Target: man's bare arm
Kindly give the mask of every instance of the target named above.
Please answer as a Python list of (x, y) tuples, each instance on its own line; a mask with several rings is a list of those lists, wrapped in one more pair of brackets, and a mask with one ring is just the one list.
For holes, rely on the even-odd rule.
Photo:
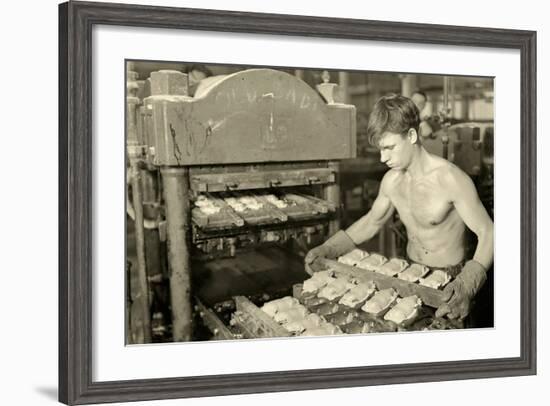
[(360, 244), (370, 239), (376, 235), (381, 228), (391, 216), (395, 209), (386, 193), (388, 187), (393, 175), (390, 170), (384, 177), (381, 183), (379, 193), (372, 206), (370, 211), (350, 226), (346, 231), (347, 233), (356, 245)]
[(453, 166), (445, 178), (446, 184), (450, 191), (452, 201), (458, 213), (468, 228), (476, 234), (478, 241), (475, 253), (473, 259), (482, 265), (486, 270), (490, 267), (493, 261), (494, 249), (493, 223), (480, 200), (475, 187), (471, 179), (468, 175), (458, 168)]

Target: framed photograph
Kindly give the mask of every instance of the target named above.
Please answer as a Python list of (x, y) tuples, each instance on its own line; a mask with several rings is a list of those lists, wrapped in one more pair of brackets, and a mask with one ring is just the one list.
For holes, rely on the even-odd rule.
[(70, 2), (59, 5), (60, 54), (59, 209), (60, 256), (59, 401), (70, 404), (162, 399), (524, 375), (536, 374), (536, 32), (526, 31), (99, 3)]

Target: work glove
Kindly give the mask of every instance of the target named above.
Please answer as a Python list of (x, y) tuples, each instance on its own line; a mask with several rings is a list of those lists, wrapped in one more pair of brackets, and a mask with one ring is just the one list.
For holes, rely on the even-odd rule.
[(305, 269), (307, 273), (311, 275), (314, 273), (322, 270), (322, 266), (314, 261), (319, 258), (334, 259), (351, 251), (356, 248), (356, 245), (345, 231), (341, 230), (328, 239), (323, 244), (312, 249), (308, 252), (305, 258)]
[(481, 264), (474, 260), (471, 260), (466, 263), (458, 276), (450, 283), (445, 288), (443, 292), (443, 299), (446, 303), (442, 304), (437, 310), (435, 316), (440, 317), (446, 316), (450, 319), (456, 319), (463, 320), (469, 314), (472, 300), (484, 283), (486, 279), (486, 270)]

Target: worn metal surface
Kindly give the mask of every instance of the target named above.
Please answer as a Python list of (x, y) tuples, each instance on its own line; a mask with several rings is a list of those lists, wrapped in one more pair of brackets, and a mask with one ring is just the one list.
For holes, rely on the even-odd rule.
[(330, 183), (335, 181), (335, 175), (333, 170), (328, 168), (313, 168), (307, 169), (280, 171), (272, 171), (225, 173), (195, 175), (191, 177), (191, 187), (198, 192), (217, 192), (229, 190), (241, 190), (259, 188), (281, 187)]
[(200, 316), (204, 323), (214, 336), (214, 340), (222, 340), (235, 339), (235, 336), (231, 332), (220, 319), (212, 310), (208, 308), (197, 298), (195, 298), (196, 306)]
[(328, 184), (323, 187), (323, 196), (325, 200), (332, 203), (336, 208), (336, 215), (329, 223), (329, 227), (328, 236), (334, 235), (340, 228), (341, 213), (342, 209), (341, 205), (340, 182), (340, 178), (339, 174), (340, 170), (340, 163), (336, 161), (329, 162), (329, 167), (335, 175), (335, 182)]
[(449, 159), (460, 168), (470, 175), (480, 175), (484, 157), (492, 158), (493, 154), (492, 145), (488, 145), (493, 142), (493, 123), (462, 123), (450, 127), (449, 130), (450, 143), (449, 148)]
[(173, 324), (173, 341), (190, 341), (192, 332), (191, 283), (190, 273), (189, 230), (190, 225), (189, 216), (189, 196), (188, 173), (187, 168), (162, 168), (161, 170), (166, 211), (167, 236), (170, 279), (171, 305)]
[[(327, 227), (326, 220), (320, 223), (318, 218), (316, 221), (311, 220), (307, 222), (271, 225), (265, 225), (258, 227), (238, 229), (211, 230), (204, 230), (197, 227), (193, 227), (193, 242), (200, 252), (207, 255), (207, 257), (202, 256), (199, 252), (194, 252), (194, 259), (201, 259), (206, 260), (228, 255), (232, 256), (236, 254), (236, 249), (247, 249), (253, 247), (256, 249), (262, 246), (272, 246), (275, 244), (282, 244), (295, 241), (300, 238), (305, 236), (309, 244), (314, 235), (325, 235)], [(241, 256), (242, 252), (238, 254)]]
[(147, 276), (147, 265), (145, 255), (145, 244), (144, 221), (141, 187), (141, 180), (140, 178), (141, 172), (137, 165), (137, 162), (132, 162), (130, 172), (132, 187), (133, 203), (135, 214), (135, 232), (137, 259), (138, 265), (139, 296), (134, 300), (139, 300), (140, 306), (140, 310), (143, 326), (143, 337), (144, 343), (151, 343), (150, 305), (149, 294), (149, 286)]
[(199, 207), (193, 207), (191, 210), (191, 218), (192, 222), (202, 229), (223, 229), (244, 227), (246, 221), (240, 216), (222, 199), (209, 194), (204, 195), (217, 207), (221, 210), (217, 213), (207, 214), (203, 213)]
[(126, 141), (127, 145), (139, 145), (137, 123), (137, 112), (140, 102), (139, 98), (136, 95), (139, 88), (137, 81), (137, 73), (132, 71), (127, 71), (126, 94)]
[(144, 219), (142, 184), (141, 171), (139, 167), (139, 162), (143, 148), (139, 144), (137, 133), (137, 119), (136, 110), (140, 101), (135, 96), (138, 88), (136, 80), (138, 75), (130, 70), (127, 74), (127, 113), (126, 117), (127, 139), (126, 138), (128, 158), (130, 166), (129, 176), (132, 189), (133, 204), (135, 227), (136, 253), (137, 255), (137, 278), (139, 287), (138, 293), (134, 299), (138, 305), (143, 331), (139, 338), (144, 341), (138, 343), (151, 343), (151, 321), (149, 293), (149, 288), (147, 276), (147, 266), (145, 252), (145, 242)]
[(291, 334), (248, 299), (243, 296), (236, 296), (234, 299), (236, 304), (237, 310), (234, 314), (233, 318), (234, 322), (245, 332), (246, 332), (247, 338), (258, 338), (289, 337)]
[(181, 95), (185, 96), (188, 95), (188, 88), (187, 75), (179, 71), (171, 70), (162, 70), (150, 73), (150, 90), (152, 95)]
[[(297, 193), (280, 193), (279, 197), (290, 203), (286, 207), (278, 208), (268, 201), (267, 196), (269, 191), (262, 190), (255, 193), (247, 192), (242, 194), (238, 193), (230, 194), (226, 193), (216, 194), (205, 193), (200, 195), (207, 197), (211, 203), (221, 210), (216, 213), (206, 214), (198, 207), (192, 207), (191, 212), (191, 221), (204, 232), (233, 229), (235, 231), (241, 230), (247, 232), (243, 226), (264, 226), (290, 222), (289, 227), (296, 227), (295, 222), (316, 220), (320, 222), (324, 221), (329, 217), (333, 217), (336, 207), (332, 202), (328, 202), (313, 196)], [(255, 210), (235, 211), (223, 198), (240, 198), (244, 196), (251, 197), (262, 203), (262, 207)]]
[(284, 72), (267, 69), (254, 69), (231, 74), (219, 81), (198, 98), (188, 98), (181, 96), (151, 96), (144, 101), (152, 116), (152, 133), (148, 139), (155, 152), (152, 161), (155, 165), (188, 165), (225, 164), (251, 162), (324, 160), (353, 158), (356, 154), (355, 106), (339, 104), (327, 105), (317, 93), (304, 82)]

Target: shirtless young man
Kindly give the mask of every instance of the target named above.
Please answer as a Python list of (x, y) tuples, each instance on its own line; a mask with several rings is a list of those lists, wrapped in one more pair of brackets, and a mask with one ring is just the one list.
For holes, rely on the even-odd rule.
[[(305, 258), (306, 270), (316, 271), (315, 261), (318, 257), (335, 258), (350, 251), (358, 245), (374, 237), (396, 209), (406, 228), (408, 237), (407, 254), (412, 261), (436, 268), (452, 270), (458, 268), (460, 273), (444, 290), (445, 302), (436, 312), (436, 316), (463, 319), (468, 315), (472, 299), (485, 282), (487, 269), (491, 266), (493, 259), (493, 224), (482, 204), (473, 183), (467, 174), (450, 162), (429, 153), (422, 147), (418, 133), (420, 120), (418, 110), (414, 103), (406, 97), (393, 95), (383, 97), (378, 100), (370, 116), (368, 128), (369, 142), (380, 149), (381, 159), (390, 169), (383, 177), (378, 195), (370, 211), (344, 231), (340, 231), (330, 238), (323, 244), (309, 251)], [(465, 263), (465, 230), (466, 226), (476, 234), (478, 241), (474, 257)]]

